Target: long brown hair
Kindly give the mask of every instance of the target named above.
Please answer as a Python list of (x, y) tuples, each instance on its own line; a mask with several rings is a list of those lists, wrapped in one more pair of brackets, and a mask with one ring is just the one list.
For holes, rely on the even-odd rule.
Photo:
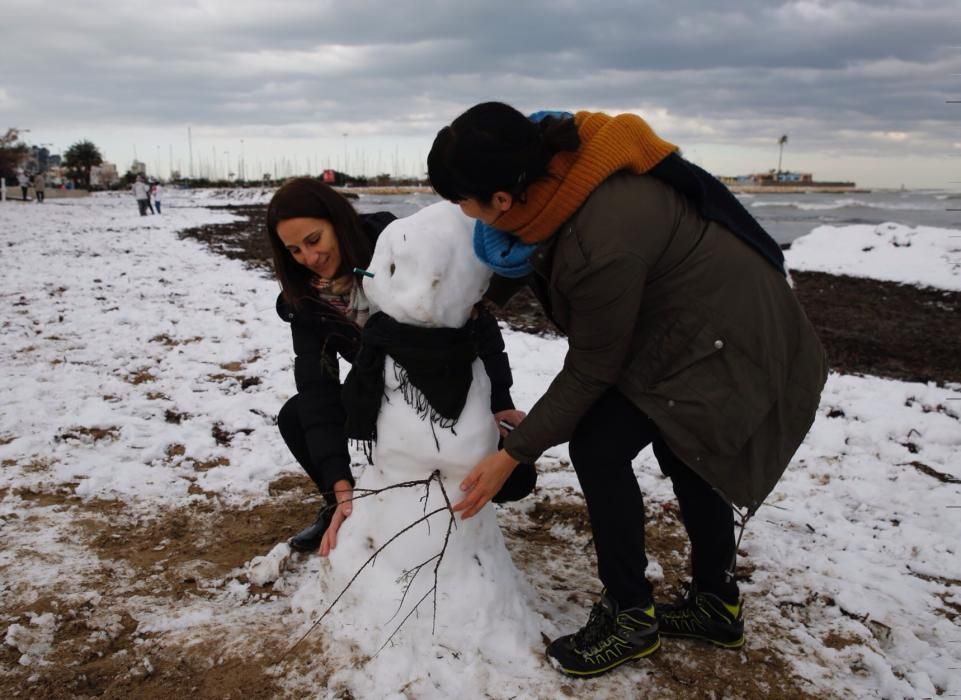
[(281, 286), (284, 299), (296, 309), (300, 309), (305, 301), (317, 299), (313, 285), (314, 275), (308, 268), (296, 262), (277, 233), (277, 225), (284, 220), (301, 217), (323, 219), (331, 221), (338, 243), (342, 262), (336, 273), (337, 277), (351, 273), (355, 267), (367, 268), (373, 253), (372, 243), (364, 233), (360, 219), (350, 203), (341, 195), (330, 187), (312, 178), (301, 177), (290, 180), (277, 190), (269, 204), (266, 219), (267, 234), (272, 249), (274, 269)]

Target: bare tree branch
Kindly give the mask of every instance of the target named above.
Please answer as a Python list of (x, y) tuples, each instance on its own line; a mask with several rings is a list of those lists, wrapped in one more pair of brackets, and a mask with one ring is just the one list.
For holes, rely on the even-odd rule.
[[(449, 513), (448, 523), (443, 545), (439, 553), (420, 564), (404, 571), (398, 581), (407, 580), (399, 611), (416, 576), (426, 565), (435, 560), (433, 585), (414, 606), (388, 638), (378, 652), (387, 645), (424, 600), (433, 593), (434, 597), (433, 612), (434, 617), (432, 630), (436, 629), (438, 571), (447, 547), (452, 529), (457, 525), (450, 500), (442, 482), (439, 470), (435, 470), (425, 479), (403, 482), (378, 489), (354, 489), (362, 493), (351, 497), (350, 501), (356, 500), (395, 489), (425, 486), (425, 494), (421, 499), (424, 504), (424, 514), (396, 533), (374, 551), (355, 573), (341, 591), (305, 633), (271, 665), (282, 662), (295, 648), (301, 644), (326, 617), (345, 594), (360, 575), (376, 558), (379, 554), (402, 535), (422, 523), (428, 523), (433, 516), (445, 511)], [(427, 512), (427, 506), (431, 483), (436, 480), (439, 485), (446, 505)], [(327, 508), (334, 508), (337, 504), (329, 504)]]
[[(438, 474), (438, 482), (446, 504), (446, 509), (449, 513), (449, 519), (443, 545), (439, 553), (416, 567), (416, 571), (408, 583), (403, 595), (399, 611), (417, 573), (429, 562), (436, 559), (436, 563), (434, 567), (434, 578), (433, 585), (412, 608), (379, 649), (377, 655), (384, 649), (411, 616), (429, 595), (433, 594), (432, 635), (436, 632), (438, 578), (438, 572), (447, 548), (451, 532), (456, 525), (456, 519), (448, 496)], [(404, 575), (408, 574), (411, 570), (407, 570)]]

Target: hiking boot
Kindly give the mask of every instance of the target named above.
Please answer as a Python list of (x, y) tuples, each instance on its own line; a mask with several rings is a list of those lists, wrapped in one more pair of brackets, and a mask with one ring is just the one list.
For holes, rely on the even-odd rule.
[(723, 648), (736, 649), (744, 645), (742, 600), (733, 605), (725, 602), (714, 594), (698, 591), (694, 583), (685, 586), (686, 591), (675, 604), (656, 604), (655, 609), (661, 635), (668, 637), (686, 637), (704, 640)]
[(628, 661), (645, 657), (655, 652), (660, 646), (657, 620), (654, 614), (654, 606), (636, 607), (619, 610), (617, 604), (605, 591), (600, 601), (593, 606), (587, 624), (576, 633), (558, 638), (547, 647), (548, 660), (555, 668), (568, 675), (580, 677), (589, 677), (603, 674)]
[(333, 513), (333, 506), (324, 505), (320, 510), (314, 522), (310, 525), (291, 537), (288, 543), (292, 549), (301, 552), (318, 551), (322, 538), (330, 523)]

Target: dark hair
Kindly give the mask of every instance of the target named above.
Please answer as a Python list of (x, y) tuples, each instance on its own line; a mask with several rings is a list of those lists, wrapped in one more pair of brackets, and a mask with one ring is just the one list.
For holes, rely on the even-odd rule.
[(531, 183), (547, 174), (547, 165), (557, 152), (575, 150), (581, 145), (574, 119), (548, 116), (536, 124), (510, 105), (498, 102), (486, 102), (470, 108), (437, 134), (428, 157), (428, 175), (433, 188), (442, 198), (455, 202), (470, 197), (489, 204), (495, 192), (505, 191), (521, 199)]
[(328, 186), (314, 179), (303, 177), (290, 180), (277, 190), (269, 204), (266, 217), (266, 228), (273, 255), (273, 266), (281, 286), (285, 300), (296, 309), (300, 309), (304, 301), (317, 299), (312, 283), (315, 275), (307, 268), (296, 262), (277, 233), (277, 225), (284, 220), (303, 217), (329, 220), (333, 226), (340, 250), (341, 264), (336, 273), (338, 277), (352, 272), (354, 267), (367, 268), (373, 253), (372, 243), (364, 233), (359, 217), (347, 199)]

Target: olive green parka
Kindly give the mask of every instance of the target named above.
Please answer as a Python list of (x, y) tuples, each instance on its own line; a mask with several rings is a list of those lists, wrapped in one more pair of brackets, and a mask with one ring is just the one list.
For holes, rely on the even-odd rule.
[(785, 276), (750, 246), (716, 223), (705, 220), (685, 197), (653, 176), (617, 173), (598, 186), (572, 218), (536, 249), (530, 260), (534, 268), (533, 285), (548, 315), (568, 337), (569, 347), (562, 369), (527, 417), (504, 442), (508, 454), (522, 462), (533, 462), (548, 447), (568, 441), (588, 408), (613, 385), (653, 421), (674, 453), (728, 500), (753, 512), (773, 489), (814, 420), (827, 374), (825, 352)]

